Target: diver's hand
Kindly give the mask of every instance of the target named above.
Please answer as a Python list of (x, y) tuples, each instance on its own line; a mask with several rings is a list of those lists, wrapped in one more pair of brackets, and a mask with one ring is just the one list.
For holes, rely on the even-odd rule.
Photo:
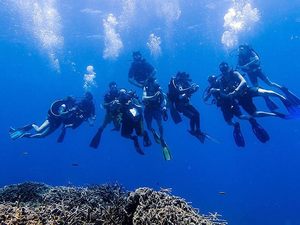
[(237, 92), (235, 89), (234, 91), (228, 94), (227, 97), (232, 98), (234, 98), (236, 96)]
[(162, 117), (164, 121), (167, 121), (168, 120), (168, 116), (166, 107), (163, 107), (162, 110)]
[(197, 91), (199, 89), (199, 85), (196, 84), (192, 84), (192, 87), (191, 87), (193, 91)]

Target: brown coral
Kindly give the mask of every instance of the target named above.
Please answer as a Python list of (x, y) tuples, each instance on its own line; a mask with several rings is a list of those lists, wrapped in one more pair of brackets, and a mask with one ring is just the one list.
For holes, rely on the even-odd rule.
[(133, 192), (126, 192), (119, 184), (83, 187), (51, 187), (43, 184), (33, 183), (24, 183), (17, 185), (11, 185), (0, 189), (0, 219), (1, 225), (62, 225), (66, 224), (79, 225), (83, 224), (88, 225), (140, 225), (148, 224), (167, 225), (178, 224), (182, 225), (186, 224), (189, 225), (196, 224), (205, 225), (228, 224), (216, 217), (202, 215), (182, 199), (171, 195), (165, 191), (157, 191), (147, 188), (140, 188)]

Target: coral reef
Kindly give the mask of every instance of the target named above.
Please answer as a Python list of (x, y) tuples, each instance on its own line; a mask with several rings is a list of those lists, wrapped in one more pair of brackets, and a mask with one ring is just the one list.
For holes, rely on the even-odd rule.
[(127, 192), (119, 184), (107, 185), (99, 185), (84, 187), (52, 187), (44, 184), (36, 183), (22, 183), (24, 184), (11, 185), (0, 189), (0, 221), (1, 225), (41, 225), (45, 224), (58, 225), (70, 224), (75, 225), (142, 225), (146, 224), (167, 225), (175, 224), (182, 225), (224, 225), (228, 223), (224, 220), (221, 220), (218, 214), (202, 215), (195, 209), (190, 206), (184, 199), (171, 195), (168, 190), (155, 191), (148, 188), (140, 188), (132, 192)]

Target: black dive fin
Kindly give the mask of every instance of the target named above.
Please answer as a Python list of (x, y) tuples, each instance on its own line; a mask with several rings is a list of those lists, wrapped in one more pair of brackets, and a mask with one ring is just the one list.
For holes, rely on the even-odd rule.
[(90, 144), (89, 146), (93, 148), (97, 149), (100, 143), (103, 130), (104, 129), (99, 128), (97, 132), (90, 143)]
[(194, 136), (202, 143), (204, 143), (206, 136), (205, 134), (200, 131), (194, 131), (188, 130), (189, 133)]
[(245, 147), (245, 141), (243, 136), (241, 132), (240, 125), (239, 123), (235, 123), (234, 128), (233, 134), (235, 142), (238, 147)]
[(290, 91), (285, 87), (284, 87), (281, 89), (283, 93), (284, 93), (286, 97), (292, 104), (297, 106), (300, 105), (300, 98), (295, 95), (295, 94)]
[(66, 129), (67, 128), (63, 127), (59, 136), (57, 140), (58, 143), (62, 143), (64, 140), (66, 133)]
[(257, 123), (256, 120), (250, 120), (252, 127), (253, 132), (257, 138), (260, 142), (265, 143), (270, 140), (269, 134), (268, 134), (266, 130)]
[(269, 111), (274, 111), (274, 110), (278, 109), (278, 107), (275, 102), (270, 99), (269, 97), (265, 97), (264, 99), (268, 108), (271, 110)]
[(162, 151), (163, 153), (164, 159), (168, 161), (172, 159), (170, 151), (167, 145), (164, 140), (161, 140)]
[(181, 122), (182, 122), (182, 120), (181, 116), (172, 103), (170, 106), (170, 114), (172, 118), (172, 120), (173, 120), (175, 124), (177, 124)]

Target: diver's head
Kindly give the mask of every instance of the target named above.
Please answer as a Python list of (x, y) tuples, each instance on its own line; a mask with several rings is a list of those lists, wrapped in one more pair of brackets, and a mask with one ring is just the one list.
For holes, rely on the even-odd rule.
[(110, 93), (115, 94), (119, 93), (118, 92), (117, 83), (114, 81), (113, 81), (109, 83), (109, 89)]
[(250, 50), (250, 46), (246, 44), (243, 44), (239, 46), (238, 49), (238, 55), (241, 56), (247, 55)]
[(189, 76), (189, 74), (185, 72), (178, 72), (176, 75), (176, 79), (180, 81), (190, 81)]
[(84, 96), (85, 99), (91, 101), (93, 98), (93, 94), (92, 96), (91, 92), (87, 91)]
[(147, 84), (151, 84), (156, 82), (156, 79), (154, 75), (152, 75), (148, 77), (146, 81)]
[(134, 61), (138, 61), (142, 60), (142, 53), (141, 55), (140, 51), (134, 51), (132, 54), (133, 59)]
[(229, 72), (230, 68), (228, 64), (229, 63), (223, 62), (221, 64), (220, 62), (219, 68), (222, 74), (225, 74)]
[(214, 75), (210, 75), (208, 78), (208, 80), (209, 84), (213, 85), (214, 84), (217, 82), (217, 77)]

